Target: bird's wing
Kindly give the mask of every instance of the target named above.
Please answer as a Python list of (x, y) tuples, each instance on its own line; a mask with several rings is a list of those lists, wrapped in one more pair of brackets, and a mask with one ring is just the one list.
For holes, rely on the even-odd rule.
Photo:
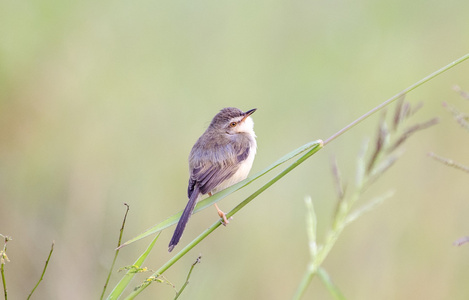
[(189, 198), (196, 184), (198, 184), (200, 193), (205, 194), (215, 189), (218, 185), (235, 174), (239, 167), (239, 165), (242, 161), (246, 160), (249, 155), (250, 149), (249, 145), (241, 143), (229, 143), (211, 150), (207, 155), (201, 155), (197, 161), (192, 165), (188, 189)]

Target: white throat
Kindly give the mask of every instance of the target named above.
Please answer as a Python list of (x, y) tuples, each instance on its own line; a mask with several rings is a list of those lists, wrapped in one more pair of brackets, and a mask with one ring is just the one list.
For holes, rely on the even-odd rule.
[(237, 127), (237, 132), (241, 132), (250, 134), (254, 139), (256, 137), (255, 133), (253, 129), (254, 127), (254, 123), (253, 119), (249, 116), (244, 121), (240, 123), (238, 129)]

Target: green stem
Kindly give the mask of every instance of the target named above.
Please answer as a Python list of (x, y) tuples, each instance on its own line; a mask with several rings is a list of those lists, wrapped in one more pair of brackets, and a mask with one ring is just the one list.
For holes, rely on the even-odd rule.
[(176, 298), (175, 296), (174, 300), (177, 300), (184, 290), (189, 283), (189, 280), (193, 270), (195, 266), (195, 265), (199, 263), (201, 259), (201, 256), (199, 256), (195, 262), (192, 265), (190, 269), (185, 282), (179, 291), (178, 293), (177, 291)]
[(29, 300), (36, 289), (40, 283), (42, 281), (49, 263), (50, 259), (54, 249), (54, 245), (55, 243), (53, 240), (52, 244), (51, 249), (50, 251), (47, 259), (42, 273), (40, 277), (40, 278), (31, 292), (27, 298)]
[(121, 244), (122, 238), (126, 220), (130, 206), (126, 203), (123, 204), (126, 206), (126, 211), (123, 220), (118, 240), (117, 249), (115, 252), (114, 258), (110, 269), (100, 298), (102, 300), (104, 297), (110, 278), (113, 270), (119, 253), (119, 249), (118, 249)]
[[(322, 143), (319, 143), (284, 170), (239, 204), (228, 213), (226, 215), (228, 218), (234, 215), (255, 198), (264, 191), (299, 165), (322, 148)], [(191, 242), (178, 253), (155, 272), (152, 276), (157, 277), (162, 274), (168, 269), (176, 262), (204, 239), (211, 233), (221, 225), (220, 221), (218, 219), (214, 224), (207, 229), (195, 239)], [(137, 288), (130, 294), (124, 299), (128, 300), (133, 299), (149, 285), (152, 281), (146, 281)]]
[(294, 295), (292, 299), (294, 300), (298, 300), (302, 297), (310, 283), (316, 274), (317, 271), (312, 264), (309, 264), (308, 267), (303, 276), (297, 290)]
[(11, 239), (11, 237), (0, 234), (0, 237), (3, 238), (4, 242), (4, 244), (3, 248), (0, 252), (0, 270), (4, 292), (4, 299), (6, 300), (8, 299), (8, 295), (6, 281), (4, 270), (5, 261), (6, 262), (8, 262), (9, 261), (7, 256), (6, 253), (7, 248), (7, 244)]
[(314, 277), (317, 273), (319, 268), (333, 247), (344, 228), (344, 223), (339, 224), (341, 225), (336, 226), (335, 230), (331, 231), (328, 235), (325, 242), (323, 247), (319, 248), (316, 256), (312, 258), (312, 259), (308, 265), (308, 267), (304, 274), (299, 286), (293, 297), (294, 300), (299, 300), (303, 295)]
[(337, 286), (333, 283), (328, 273), (324, 269), (320, 267), (319, 269), (318, 267), (317, 273), (319, 277), (323, 282), (324, 283), (331, 294), (336, 300), (345, 300), (344, 296)]
[(6, 281), (4, 273), (4, 264), (1, 264), (0, 269), (1, 274), (2, 278), (3, 287), (4, 291), (4, 299), (6, 300), (8, 299)]
[(434, 78), (446, 71), (450, 69), (469, 58), (469, 53), (425, 77), (419, 81), (408, 87), (399, 93), (395, 95), (379, 105), (375, 107), (357, 119), (339, 131), (324, 141), (324, 145), (326, 145), (341, 135), (349, 130), (356, 125), (375, 113), (408, 93), (413, 90)]

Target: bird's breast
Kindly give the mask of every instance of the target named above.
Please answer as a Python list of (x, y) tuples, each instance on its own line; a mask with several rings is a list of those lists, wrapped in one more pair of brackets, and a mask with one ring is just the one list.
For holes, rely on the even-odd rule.
[(239, 167), (237, 171), (231, 177), (227, 179), (223, 182), (214, 189), (213, 193), (215, 193), (222, 190), (243, 180), (247, 177), (251, 169), (257, 150), (257, 145), (254, 137), (253, 139), (252, 137), (249, 153), (246, 159), (239, 163)]

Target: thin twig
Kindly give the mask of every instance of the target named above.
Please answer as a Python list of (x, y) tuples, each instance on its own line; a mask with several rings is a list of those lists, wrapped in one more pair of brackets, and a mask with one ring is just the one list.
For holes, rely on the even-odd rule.
[(466, 172), (469, 173), (469, 167), (465, 166), (450, 159), (439, 156), (434, 153), (430, 152), (432, 153), (428, 153), (428, 155), (436, 160), (441, 162), (447, 165), (455, 168)]
[(33, 289), (27, 298), (29, 300), (36, 289), (40, 283), (42, 281), (47, 268), (52, 254), (54, 249), (54, 245), (55, 243), (53, 240), (51, 247), (51, 249), (48, 256), (47, 260), (46, 260), (44, 268), (39, 280), (38, 281)]
[(468, 59), (469, 57), (469, 53), (427, 76), (390, 98), (361, 116), (351, 123), (340, 130), (324, 141), (324, 147), (326, 145), (346, 132), (356, 125), (360, 123), (367, 118), (388, 105), (397, 100), (411, 91), (422, 85), (458, 64)]
[[(113, 261), (103, 289), (100, 299), (103, 299), (104, 297), (105, 292), (107, 288), (112, 272), (116, 262), (119, 251), (120, 250), (116, 250), (115, 253)], [(123, 204), (126, 206), (126, 209), (122, 224), (120, 231), (117, 247), (118, 249), (121, 244), (124, 228), (128, 212), (130, 208), (128, 204), (126, 203)]]
[(0, 271), (1, 273), (3, 286), (4, 292), (4, 296), (5, 300), (9, 299), (8, 298), (8, 295), (7, 290), (6, 281), (4, 273), (4, 264), (2, 263), (0, 267)]
[(189, 283), (189, 280), (192, 272), (196, 264), (200, 263), (202, 257), (199, 255), (195, 262), (192, 265), (190, 269), (185, 282), (179, 291), (176, 295), (174, 299), (174, 300), (178, 299), (181, 294)]
[(5, 263), (10, 261), (9, 260), (7, 254), (6, 255), (7, 243), (13, 239), (9, 236), (4, 235), (0, 234), (0, 235), (4, 240), (4, 246), (2, 250), (0, 252), (0, 271), (2, 278), (3, 287), (4, 291), (4, 299), (7, 300), (8, 298), (8, 294), (7, 289), (6, 280), (4, 272), (4, 267)]

